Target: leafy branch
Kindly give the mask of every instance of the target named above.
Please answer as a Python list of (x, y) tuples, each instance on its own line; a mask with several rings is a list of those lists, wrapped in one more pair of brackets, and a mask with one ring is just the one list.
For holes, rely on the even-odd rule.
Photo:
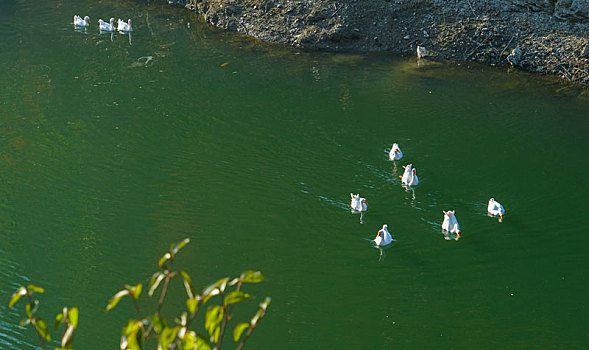
[[(22, 327), (32, 324), (33, 325), (42, 349), (46, 350), (46, 346), (45, 342), (49, 343), (51, 340), (49, 329), (46, 321), (36, 315), (40, 301), (32, 298), (33, 293), (44, 294), (44, 289), (35, 285), (29, 284), (27, 287), (21, 286), (13, 293), (9, 302), (9, 307), (13, 307), (19, 300), (22, 296), (27, 296), (28, 302), (25, 306), (25, 311), (27, 318), (22, 320), (19, 324)], [(79, 313), (77, 307), (68, 308), (64, 307), (61, 313), (57, 314), (55, 321), (55, 332), (63, 323), (64, 327), (64, 331), (61, 338), (60, 347), (56, 350), (64, 350), (71, 349), (74, 332), (78, 324), (78, 317)]]
[[(221, 349), (222, 343), (228, 322), (233, 318), (232, 312), (235, 305), (251, 298), (251, 294), (241, 291), (242, 283), (260, 283), (266, 278), (260, 271), (245, 271), (238, 277), (231, 279), (227, 277), (220, 279), (203, 289), (202, 294), (195, 293), (193, 283), (189, 274), (185, 270), (174, 271), (173, 266), (174, 260), (181, 249), (191, 241), (187, 238), (172, 247), (159, 259), (158, 264), (161, 270), (155, 272), (150, 279), (149, 285), (148, 296), (152, 297), (163, 283), (155, 311), (149, 316), (142, 318), (137, 302), (142, 289), (141, 283), (135, 286), (127, 285), (112, 297), (106, 307), (106, 311), (113, 309), (124, 296), (131, 296), (138, 318), (129, 321), (123, 329), (120, 345), (122, 350), (138, 350), (143, 349), (146, 342), (153, 338), (157, 339), (157, 349), (179, 349), (183, 350), (202, 349)], [(171, 280), (176, 276), (180, 276), (187, 296), (186, 303), (187, 310), (174, 320), (174, 326), (161, 316), (162, 307), (165, 302)], [(271, 298), (266, 298), (250, 322), (239, 323), (233, 330), (233, 339), (237, 344), (246, 328), (247, 331), (237, 348), (241, 349), (255, 328), (260, 319), (264, 316)], [(204, 328), (206, 333), (192, 329), (191, 324), (204, 305), (217, 296), (220, 301), (219, 305), (208, 304), (204, 319)]]
[[(152, 339), (156, 341), (158, 350), (173, 350), (220, 349), (229, 323), (233, 317), (233, 310), (236, 305), (252, 298), (250, 294), (241, 290), (244, 283), (259, 283), (265, 280), (265, 276), (259, 271), (247, 270), (235, 278), (224, 277), (204, 288), (200, 294), (196, 294), (190, 274), (183, 270), (173, 270), (174, 260), (181, 249), (191, 241), (187, 238), (170, 248), (158, 261), (159, 270), (154, 273), (149, 282), (148, 296), (151, 297), (160, 289), (159, 297), (154, 311), (146, 317), (142, 317), (138, 302), (143, 289), (143, 284), (127, 285), (111, 297), (105, 308), (106, 312), (115, 308), (124, 297), (129, 296), (135, 310), (136, 318), (129, 320), (123, 328), (120, 343), (120, 350), (143, 350), (146, 343)], [(12, 295), (9, 302), (9, 307), (13, 307), (24, 295), (29, 300), (25, 307), (26, 318), (19, 323), (22, 328), (32, 323), (43, 350), (47, 350), (47, 344), (51, 342), (51, 335), (46, 321), (36, 315), (39, 305), (39, 300), (33, 298), (33, 294), (45, 293), (43, 288), (30, 284), (26, 287), (21, 286)], [(172, 322), (168, 322), (162, 315), (162, 308), (167, 296), (171, 280), (179, 275), (187, 295), (186, 310)], [(77, 307), (65, 308), (55, 318), (55, 332), (63, 325), (59, 350), (71, 350), (74, 332), (78, 324), (79, 313)], [(238, 349), (242, 349), (254, 330), (265, 315), (271, 298), (266, 297), (252, 318), (247, 322), (240, 322), (233, 329), (233, 339)], [(206, 303), (207, 307), (204, 317), (204, 331), (194, 329), (193, 322)], [(213, 300), (219, 303), (214, 305)]]

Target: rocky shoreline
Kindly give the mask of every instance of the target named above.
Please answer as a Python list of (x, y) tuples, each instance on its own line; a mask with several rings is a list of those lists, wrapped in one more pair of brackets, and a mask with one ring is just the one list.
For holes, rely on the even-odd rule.
[(426, 58), (443, 61), (476, 62), (493, 65), (510, 65), (527, 71), (558, 76), (567, 81), (585, 86), (589, 85), (589, 0), (329, 0), (165, 0), (169, 3), (183, 6), (198, 13), (208, 23), (220, 28), (241, 32), (260, 39), (310, 49), (357, 51), (388, 51), (398, 53), (416, 55), (418, 45), (422, 47), (421, 52)]

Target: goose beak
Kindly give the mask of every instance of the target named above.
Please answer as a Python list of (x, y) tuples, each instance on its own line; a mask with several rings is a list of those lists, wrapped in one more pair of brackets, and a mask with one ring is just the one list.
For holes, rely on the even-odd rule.
[(402, 176), (399, 176), (400, 179), (402, 179)]

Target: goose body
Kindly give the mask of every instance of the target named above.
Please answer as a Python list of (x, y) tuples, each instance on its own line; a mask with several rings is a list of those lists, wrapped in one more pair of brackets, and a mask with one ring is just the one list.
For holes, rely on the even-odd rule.
[(90, 20), (89, 16), (86, 16), (83, 18), (77, 15), (74, 15), (74, 24), (75, 26), (84, 27), (88, 27), (90, 22)]
[(353, 212), (362, 212), (367, 210), (367, 202), (365, 198), (359, 197), (359, 194), (353, 195), (355, 194), (350, 193), (351, 197), (351, 201), (350, 208), (351, 206)]
[(494, 216), (498, 216), (502, 219), (505, 214), (505, 210), (503, 206), (498, 202), (493, 199), (495, 198), (490, 198), (488, 204), (488, 212), (489, 214)]
[(399, 147), (397, 143), (394, 143), (389, 152), (389, 159), (392, 160), (398, 160), (402, 159), (403, 155), (403, 154)]
[(402, 182), (403, 184), (409, 186), (415, 186), (419, 184), (419, 180), (416, 174), (416, 169), (412, 167), (412, 164), (407, 164), (409, 165), (404, 166), (404, 173), (402, 177), (401, 176)]
[(385, 246), (389, 244), (393, 241), (391, 234), (389, 232), (386, 224), (384, 224), (382, 228), (378, 231), (377, 235), (373, 241), (375, 242), (376, 246)]
[(132, 28), (132, 24), (131, 19), (128, 19), (127, 23), (120, 19), (118, 19), (117, 29), (120, 31), (128, 32), (133, 30)]
[(455, 210), (450, 210), (452, 211), (443, 211), (444, 215), (444, 217), (442, 225), (442, 230), (446, 231), (450, 233), (453, 233), (460, 237), (460, 227), (455, 216)]
[(101, 19), (99, 19), (99, 27), (100, 31), (109, 32), (111, 32), (115, 30), (114, 22), (114, 18), (111, 18), (108, 24), (107, 22), (106, 22)]

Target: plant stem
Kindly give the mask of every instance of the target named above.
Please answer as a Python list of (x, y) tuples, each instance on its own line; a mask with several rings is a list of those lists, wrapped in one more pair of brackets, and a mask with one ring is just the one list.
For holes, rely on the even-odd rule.
[(156, 313), (156, 315), (159, 315), (164, 302), (167, 291), (172, 275), (171, 274), (167, 274), (169, 275), (166, 275), (166, 280), (165, 280), (161, 295), (158, 303), (158, 307)]
[[(46, 350), (46, 347), (43, 338), (37, 329), (37, 328), (34, 321), (35, 320), (34, 317), (31, 317), (30, 319), (33, 326), (41, 344), (41, 347), (45, 350)], [(32, 304), (32, 300), (31, 295), (27, 290), (27, 295), (29, 302), (29, 304)]]
[(244, 336), (244, 337), (239, 345), (236, 349), (237, 350), (241, 350), (245, 344), (246, 341), (253, 331), (257, 325), (261, 320), (264, 316), (266, 312), (266, 310), (263, 310), (263, 311), (258, 319), (258, 320), (255, 325), (250, 326), (250, 327)]
[(226, 307), (223, 307), (224, 313), (224, 317), (223, 319), (218, 342), (216, 349), (221, 349), (221, 346), (224, 335), (225, 330), (228, 318)]
[[(155, 315), (159, 316), (167, 291), (169, 283), (174, 274), (167, 274), (166, 277), (162, 290)], [(148, 338), (153, 328), (153, 323), (151, 323), (148, 329), (145, 333), (143, 337), (144, 339)]]
[(134, 295), (131, 295), (131, 297), (133, 301), (134, 306), (137, 314), (137, 319), (140, 320), (141, 320), (140, 312), (137, 302), (137, 300), (136, 300)]
[[(223, 308), (224, 310), (224, 317), (223, 319), (219, 337), (219, 340), (217, 345), (217, 349), (220, 349), (226, 326), (227, 323), (232, 310), (235, 305), (236, 304), (231, 304), (228, 309), (224, 306)], [(236, 287), (236, 291), (239, 291), (241, 287), (242, 283), (242, 281), (240, 281)], [(222, 299), (223, 305), (224, 303), (224, 297), (223, 293), (221, 293)]]

